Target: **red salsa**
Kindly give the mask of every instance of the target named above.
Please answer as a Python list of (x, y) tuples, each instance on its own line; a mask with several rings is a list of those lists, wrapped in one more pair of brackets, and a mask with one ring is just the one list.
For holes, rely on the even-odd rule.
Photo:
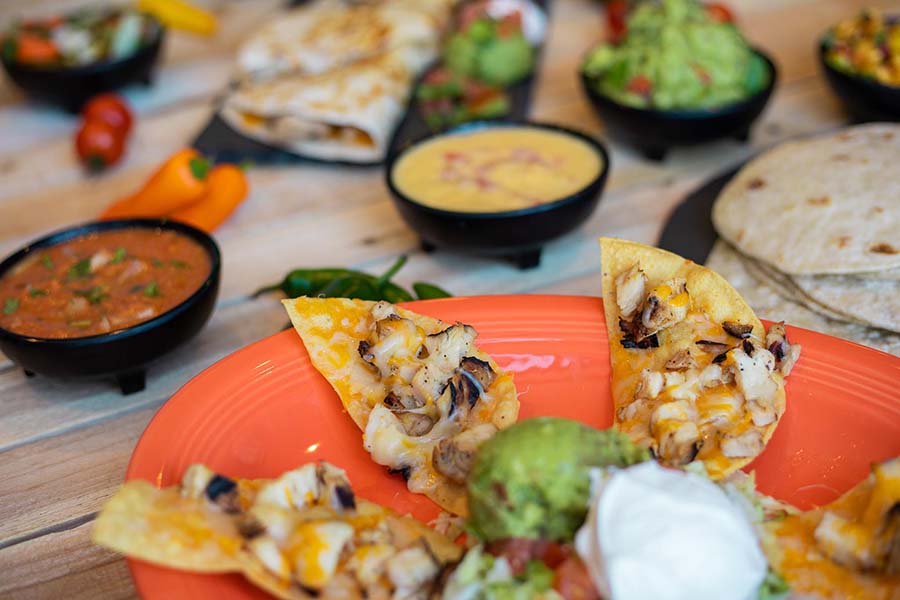
[(135, 325), (161, 315), (190, 297), (210, 275), (211, 261), (206, 250), (192, 239), (174, 231), (135, 228), (99, 232), (72, 239), (44, 249), (35, 250), (0, 279), (0, 327), (22, 335), (45, 338), (74, 338), (106, 333)]

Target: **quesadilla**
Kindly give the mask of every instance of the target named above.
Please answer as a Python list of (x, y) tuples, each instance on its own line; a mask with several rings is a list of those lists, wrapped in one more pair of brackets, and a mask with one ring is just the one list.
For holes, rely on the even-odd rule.
[(880, 123), (851, 127), (836, 133), (782, 144), (751, 161), (729, 182), (714, 204), (712, 215), (714, 225), (720, 235), (744, 254), (764, 262), (789, 275), (842, 274), (871, 272), (900, 267), (900, 191), (900, 125)]
[(296, 153), (321, 159), (364, 163), (380, 161), (384, 156), (394, 128), (401, 118), (410, 92), (412, 74), (393, 53), (367, 59), (317, 75), (293, 75), (240, 87), (227, 98), (220, 113), (230, 127), (247, 136)]
[(252, 582), (280, 599), (306, 600), (318, 597), (356, 599), (369, 598), (416, 597), (430, 590), (445, 565), (458, 559), (462, 550), (448, 539), (407, 516), (401, 516), (368, 501), (356, 498), (343, 471), (325, 462), (307, 464), (274, 480), (248, 480), (227, 478), (198, 463), (188, 468), (178, 486), (160, 489), (143, 480), (127, 481), (102, 509), (93, 527), (93, 542), (129, 556), (166, 567), (204, 573), (241, 573)]
[(475, 346), (476, 330), (462, 323), (451, 324), (382, 302), (300, 297), (283, 303), (309, 354), (312, 364), (332, 385), (353, 421), (364, 432), (363, 443), (375, 462), (403, 475), (410, 491), (425, 494), (448, 512), (465, 516), (467, 512), (465, 482), (478, 447), (498, 431), (516, 422), (519, 405), (511, 374), (505, 373), (490, 357)]
[(712, 479), (720, 479), (749, 463), (762, 452), (785, 410), (784, 381), (800, 354), (799, 345), (789, 343), (783, 322), (772, 326), (768, 332), (740, 295), (718, 274), (668, 252), (637, 243), (601, 237), (603, 298), (609, 338), (616, 427), (650, 450), (661, 463), (674, 466), (701, 460)]
[(383, 1), (379, 2), (343, 2), (339, 0), (324, 0), (300, 7), (278, 17), (264, 26), (243, 44), (238, 54), (238, 65), (242, 77), (258, 80), (285, 74), (319, 74), (362, 60), (369, 59), (402, 47), (411, 50), (403, 54), (410, 70), (417, 72), (436, 56), (442, 30), (449, 17), (450, 2)]
[(764, 546), (773, 568), (785, 578), (794, 593), (825, 599), (864, 598), (868, 600), (900, 600), (900, 511), (900, 457), (873, 466), (869, 477), (831, 504), (802, 514), (792, 514), (765, 524)]

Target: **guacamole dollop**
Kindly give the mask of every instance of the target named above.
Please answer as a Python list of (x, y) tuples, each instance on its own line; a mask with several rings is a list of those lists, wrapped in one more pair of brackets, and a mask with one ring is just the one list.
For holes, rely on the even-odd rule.
[(597, 430), (577, 422), (560, 418), (541, 417), (525, 420), (498, 433), (481, 447), (468, 480), (469, 526), (476, 535), (487, 541), (511, 538), (527, 538), (570, 542), (587, 514), (590, 492), (590, 468), (612, 466), (623, 467), (650, 459), (648, 451), (633, 444), (625, 434), (612, 430)]
[(596, 91), (622, 104), (642, 108), (655, 108), (665, 110), (690, 110), (714, 108), (742, 100), (765, 88), (771, 77), (767, 63), (751, 49), (734, 24), (716, 19), (696, 0), (643, 1), (631, 14), (627, 22), (627, 32), (620, 44), (601, 44), (590, 53), (582, 68)]

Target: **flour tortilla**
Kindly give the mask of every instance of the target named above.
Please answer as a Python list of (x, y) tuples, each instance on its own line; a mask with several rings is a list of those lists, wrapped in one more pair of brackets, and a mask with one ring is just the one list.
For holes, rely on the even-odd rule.
[(860, 324), (848, 322), (841, 316), (835, 315), (830, 317), (810, 309), (788, 290), (762, 275), (762, 271), (757, 270), (751, 273), (753, 261), (741, 256), (727, 244), (720, 240), (715, 245), (706, 262), (707, 266), (722, 274), (743, 296), (761, 318), (772, 320), (783, 320), (792, 325), (832, 335), (892, 354), (900, 357), (900, 335), (879, 330)]
[(810, 276), (798, 276), (791, 279), (804, 296), (808, 297), (812, 302), (847, 314), (854, 320), (889, 331), (900, 333), (900, 280), (889, 275), (892, 271), (885, 271), (886, 276), (857, 277), (850, 275)]
[(403, 47), (413, 50), (403, 54), (407, 67), (416, 72), (436, 57), (441, 32), (449, 16), (449, 4), (440, 0), (427, 2), (389, 0), (369, 3), (353, 3), (336, 0), (321, 0), (280, 15), (265, 25), (244, 43), (238, 54), (238, 65), (242, 78), (266, 79), (285, 74), (318, 74)]
[(790, 275), (839, 274), (875, 271), (900, 267), (900, 170), (900, 124), (871, 124), (848, 128), (839, 132), (804, 140), (784, 143), (749, 162), (725, 188), (713, 207), (713, 222), (720, 235), (744, 254), (765, 262)]
[(232, 128), (246, 136), (303, 155), (328, 160), (338, 160), (363, 163), (383, 160), (393, 130), (403, 115), (411, 85), (411, 73), (392, 52), (318, 75), (295, 75), (241, 86), (227, 98), (221, 110), (221, 115)]

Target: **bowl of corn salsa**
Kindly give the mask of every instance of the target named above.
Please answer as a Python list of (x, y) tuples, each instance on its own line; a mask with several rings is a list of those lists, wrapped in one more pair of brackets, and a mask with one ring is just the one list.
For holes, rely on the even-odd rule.
[(29, 373), (65, 378), (90, 377), (114, 377), (124, 388), (143, 387), (144, 366), (194, 336), (207, 321), (215, 304), (220, 278), (220, 254), (214, 241), (206, 233), (179, 223), (150, 219), (132, 219), (92, 223), (61, 231), (31, 243), (0, 263), (0, 350)]
[(900, 18), (895, 15), (885, 15), (874, 9), (866, 9), (836, 24), (822, 37), (819, 47), (820, 61), (829, 84), (855, 119), (863, 121), (900, 119)]

